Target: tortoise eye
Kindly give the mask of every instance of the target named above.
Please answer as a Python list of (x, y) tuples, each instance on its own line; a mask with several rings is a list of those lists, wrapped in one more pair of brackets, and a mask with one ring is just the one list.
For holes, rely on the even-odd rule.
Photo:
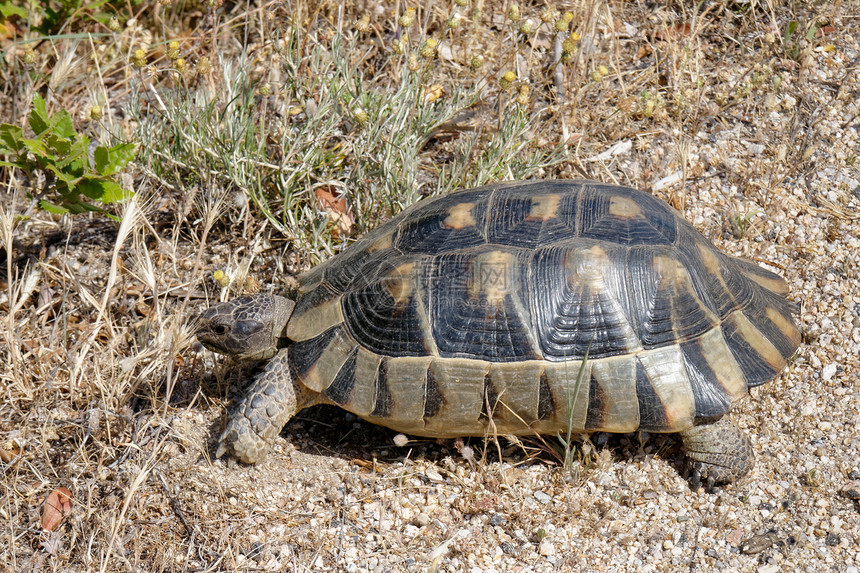
[(229, 328), (225, 325), (221, 324), (217, 324), (212, 327), (213, 333), (218, 336), (223, 336), (229, 333)]

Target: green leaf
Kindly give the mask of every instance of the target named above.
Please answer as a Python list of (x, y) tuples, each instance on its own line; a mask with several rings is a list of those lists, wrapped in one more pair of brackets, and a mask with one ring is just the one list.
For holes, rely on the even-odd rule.
[(103, 171), (97, 169), (102, 175), (111, 175), (125, 168), (129, 162), (133, 160), (136, 154), (135, 145), (132, 143), (125, 143), (114, 146), (108, 149), (109, 160), (105, 166)]
[[(48, 150), (43, 141), (39, 139), (24, 139), (22, 142), (25, 148), (37, 156), (38, 159), (42, 159), (48, 155)], [(40, 163), (44, 163), (41, 160)]]
[(69, 113), (64, 109), (51, 116), (51, 122), (54, 132), (59, 136), (72, 139), (76, 135), (75, 133), (72, 119)]
[(0, 141), (8, 148), (9, 152), (13, 152), (18, 153), (24, 149), (24, 145), (22, 141), (23, 137), (23, 129), (19, 126), (8, 124), (2, 124), (0, 127)]
[[(77, 178), (70, 175), (65, 172), (58, 169), (53, 165), (50, 164), (45, 166), (46, 170), (54, 173), (58, 180), (63, 183), (67, 189), (66, 193), (74, 192), (77, 184)], [(58, 183), (57, 187), (60, 192), (63, 193), (62, 188), (64, 186)]]
[(77, 186), (77, 190), (84, 195), (92, 199), (101, 200), (105, 194), (105, 185), (112, 182), (104, 180), (100, 178), (95, 178), (85, 177), (80, 180)]
[(61, 214), (69, 213), (69, 209), (56, 205), (48, 201), (44, 200), (39, 200), (39, 207), (50, 213)]
[(58, 136), (54, 133), (49, 133), (44, 138), (44, 140), (52, 154), (55, 155), (66, 156), (72, 147), (71, 142), (68, 138)]
[(109, 154), (108, 149), (104, 146), (98, 146), (94, 152), (94, 169), (98, 174), (106, 175), (105, 170), (108, 164), (109, 160)]
[(111, 181), (106, 181), (104, 185), (104, 192), (100, 200), (106, 203), (118, 203), (133, 196), (133, 192), (125, 190), (118, 183)]
[(33, 109), (28, 118), (29, 125), (36, 135), (40, 135), (46, 131), (50, 126), (50, 117), (47, 113), (44, 99), (39, 94), (35, 94), (33, 102)]
[(26, 20), (28, 16), (28, 12), (24, 9), (20, 7), (12, 5), (8, 2), (0, 3), (0, 15), (5, 19), (9, 18), (13, 16), (18, 16), (23, 19)]

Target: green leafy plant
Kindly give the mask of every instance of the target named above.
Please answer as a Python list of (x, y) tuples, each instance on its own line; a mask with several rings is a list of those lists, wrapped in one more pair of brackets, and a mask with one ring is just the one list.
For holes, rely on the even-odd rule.
[(0, 155), (11, 157), (12, 161), (0, 161), (0, 166), (21, 169), (32, 181), (34, 174), (41, 172), (44, 176), (44, 183), (41, 191), (28, 194), (38, 201), (39, 207), (53, 213), (79, 213), (89, 211), (104, 211), (95, 201), (107, 204), (118, 202), (131, 196), (131, 192), (125, 190), (111, 177), (124, 168), (135, 157), (135, 148), (133, 143), (122, 143), (111, 147), (97, 146), (90, 158), (89, 153), (90, 140), (87, 136), (76, 132), (70, 114), (65, 110), (48, 115), (44, 99), (36, 94), (28, 122), (34, 134), (32, 138), (25, 137), (24, 129), (18, 125), (0, 124)]

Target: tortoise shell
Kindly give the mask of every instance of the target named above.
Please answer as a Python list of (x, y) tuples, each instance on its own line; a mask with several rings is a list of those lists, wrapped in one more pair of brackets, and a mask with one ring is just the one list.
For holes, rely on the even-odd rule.
[(359, 243), (301, 277), (296, 307), (285, 332), (290, 344), (289, 365), (294, 379), (328, 400), (370, 421), (410, 434), (441, 437), (502, 433), (553, 433), (560, 430), (676, 432), (717, 420), (750, 388), (775, 377), (799, 345), (800, 334), (792, 318), (784, 279), (752, 263), (723, 254), (667, 205), (650, 195), (629, 188), (584, 181), (536, 181), (492, 185), (420, 202), (367, 235)]

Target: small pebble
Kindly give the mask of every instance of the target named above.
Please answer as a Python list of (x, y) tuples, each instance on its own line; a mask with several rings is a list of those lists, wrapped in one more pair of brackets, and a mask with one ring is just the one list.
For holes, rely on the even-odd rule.
[(551, 500), (551, 496), (542, 491), (536, 491), (533, 495), (538, 501), (545, 504), (550, 502)]
[(840, 535), (833, 533), (828, 533), (825, 540), (825, 544), (828, 546), (835, 546), (839, 545), (840, 541)]

